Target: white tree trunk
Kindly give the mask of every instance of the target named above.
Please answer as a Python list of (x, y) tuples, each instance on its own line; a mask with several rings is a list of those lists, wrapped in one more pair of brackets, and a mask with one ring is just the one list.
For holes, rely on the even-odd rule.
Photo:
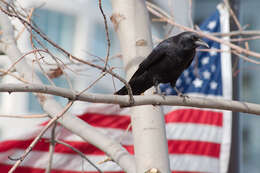
[[(152, 44), (150, 26), (148, 13), (145, 4), (145, 0), (130, 0), (126, 1), (120, 0), (111, 0), (113, 9), (113, 17), (116, 21), (115, 26), (120, 42), (121, 49), (123, 56), (126, 73), (128, 80), (133, 75), (141, 61), (152, 51)], [(156, 168), (165, 173), (170, 172), (168, 154), (168, 150), (165, 129), (164, 117), (162, 114), (160, 107), (147, 106), (132, 107), (131, 119), (133, 131), (135, 156), (136, 158), (137, 172), (139, 173), (143, 173), (151, 168)], [(152, 92), (151, 89), (148, 94)]]

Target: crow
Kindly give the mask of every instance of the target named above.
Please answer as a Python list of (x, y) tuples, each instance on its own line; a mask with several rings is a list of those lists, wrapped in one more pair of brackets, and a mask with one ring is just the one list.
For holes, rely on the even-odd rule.
[[(181, 96), (183, 94), (176, 89), (175, 84), (178, 78), (182, 73), (186, 69), (190, 66), (195, 55), (197, 47), (202, 46), (209, 48), (208, 44), (202, 40), (200, 36), (196, 33), (192, 32), (183, 32), (175, 36), (169, 38), (159, 43), (152, 51), (148, 56), (139, 66), (139, 67), (130, 80), (129, 83), (130, 86), (134, 95), (139, 95), (143, 93), (148, 89), (154, 85), (157, 93), (158, 93), (158, 85), (161, 83), (170, 83), (177, 93)], [(127, 95), (128, 93), (127, 89), (125, 86), (113, 94), (120, 95)]]

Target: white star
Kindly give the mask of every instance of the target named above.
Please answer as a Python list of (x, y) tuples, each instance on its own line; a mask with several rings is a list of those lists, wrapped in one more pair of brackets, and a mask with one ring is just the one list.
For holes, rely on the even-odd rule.
[(213, 73), (216, 69), (216, 66), (214, 65), (211, 66), (211, 70)]
[(202, 87), (203, 81), (197, 78), (193, 81), (193, 83), (196, 89), (197, 88), (198, 88)]
[[(216, 56), (217, 54), (217, 52), (213, 50), (212, 50), (209, 52), (210, 56)], [(217, 49), (215, 48), (211, 47), (213, 48), (211, 49)]]
[(216, 21), (213, 21), (209, 22), (209, 23), (207, 27), (212, 30), (216, 25)]
[(210, 88), (213, 90), (215, 90), (217, 88), (218, 84), (214, 81), (213, 80), (210, 84)]
[(181, 81), (182, 82), (180, 78), (179, 78), (176, 83), (176, 85), (177, 87), (181, 85)]
[(205, 65), (209, 63), (209, 57), (207, 56), (206, 58), (205, 56), (202, 60), (202, 64)]
[(205, 79), (209, 79), (211, 75), (211, 73), (210, 72), (206, 70), (206, 71), (203, 72), (203, 76)]
[(186, 69), (183, 73), (185, 77), (187, 77), (189, 73)]

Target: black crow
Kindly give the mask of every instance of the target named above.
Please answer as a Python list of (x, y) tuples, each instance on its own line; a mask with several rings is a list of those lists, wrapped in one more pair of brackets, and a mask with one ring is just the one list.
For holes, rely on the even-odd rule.
[[(133, 95), (140, 95), (148, 89), (154, 85), (158, 94), (158, 87), (159, 83), (170, 83), (172, 87), (176, 89), (178, 95), (181, 94), (175, 87), (175, 84), (179, 76), (181, 75), (183, 71), (189, 67), (196, 53), (195, 49), (200, 46), (204, 46), (209, 48), (208, 44), (203, 41), (199, 35), (193, 32), (183, 32), (175, 36), (169, 38), (159, 43), (152, 51), (148, 56), (139, 66), (139, 67), (132, 77), (129, 82), (133, 93)], [(118, 91), (114, 94), (121, 95), (127, 95), (128, 93), (125, 86)]]

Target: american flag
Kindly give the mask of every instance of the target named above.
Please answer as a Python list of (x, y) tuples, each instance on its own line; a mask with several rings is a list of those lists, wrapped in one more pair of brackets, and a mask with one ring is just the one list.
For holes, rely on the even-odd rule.
[[(219, 172), (223, 173), (227, 172), (230, 151), (231, 129), (231, 112), (208, 109), (202, 109), (183, 107), (172, 107), (167, 106), (163, 107), (165, 113), (166, 129), (169, 150), (170, 164), (172, 172), (177, 173), (183, 173), (208, 172), (215, 173)], [(176, 85), (179, 90), (189, 95), (200, 96), (215, 98), (231, 98), (232, 88), (231, 81), (231, 69), (230, 54), (226, 52), (198, 52), (197, 56), (191, 66), (182, 75), (178, 80)], [(118, 105), (98, 104), (92, 104), (85, 109), (83, 114), (78, 117), (99, 130), (108, 136), (117, 140), (128, 150), (130, 154), (134, 154), (133, 141), (131, 131), (125, 132), (131, 121), (129, 116), (130, 108), (120, 109)], [(43, 124), (34, 128), (31, 132), (18, 132), (11, 137), (0, 142), (0, 172), (8, 172), (14, 163), (8, 156), (19, 157), (29, 145), (42, 128)], [(74, 173), (87, 172), (96, 173), (97, 170), (72, 150), (60, 144), (56, 144), (53, 158), (52, 169), (51, 173)], [(51, 130), (49, 130), (37, 144), (27, 157), (17, 169), (15, 173), (43, 173), (45, 171), (49, 156), (49, 140), (51, 136)], [(107, 155), (94, 146), (84, 141), (61, 126), (58, 125), (56, 129), (56, 138), (73, 146), (85, 154), (92, 162), (96, 163), (105, 159)], [(222, 5), (219, 5), (217, 11), (201, 25), (201, 30), (208, 32), (228, 32), (228, 13), (224, 10)], [(118, 173), (123, 172), (114, 162), (107, 162), (97, 166), (103, 171), (111, 173)], [(160, 86), (161, 90), (169, 95), (176, 94), (174, 90), (167, 84)], [(228, 48), (210, 40), (206, 40), (209, 45), (213, 48), (227, 50)]]
[[(164, 107), (166, 114), (166, 127), (168, 133), (171, 168), (175, 171), (204, 172), (227, 172), (228, 166), (231, 139), (231, 112), (208, 109), (201, 109), (182, 107)], [(198, 96), (214, 98), (223, 98), (232, 99), (231, 58), (230, 53), (224, 52), (211, 51), (209, 52), (198, 52), (190, 67), (186, 69), (176, 82), (176, 88), (185, 94), (192, 96)], [(229, 27), (228, 14), (220, 3), (215, 13), (206, 20), (200, 27), (202, 31), (210, 33), (219, 32), (229, 32)], [(229, 48), (211, 40), (204, 39), (213, 50), (215, 49), (228, 50)], [(176, 95), (176, 91), (168, 84), (160, 85), (160, 89), (165, 93), (169, 95)]]

